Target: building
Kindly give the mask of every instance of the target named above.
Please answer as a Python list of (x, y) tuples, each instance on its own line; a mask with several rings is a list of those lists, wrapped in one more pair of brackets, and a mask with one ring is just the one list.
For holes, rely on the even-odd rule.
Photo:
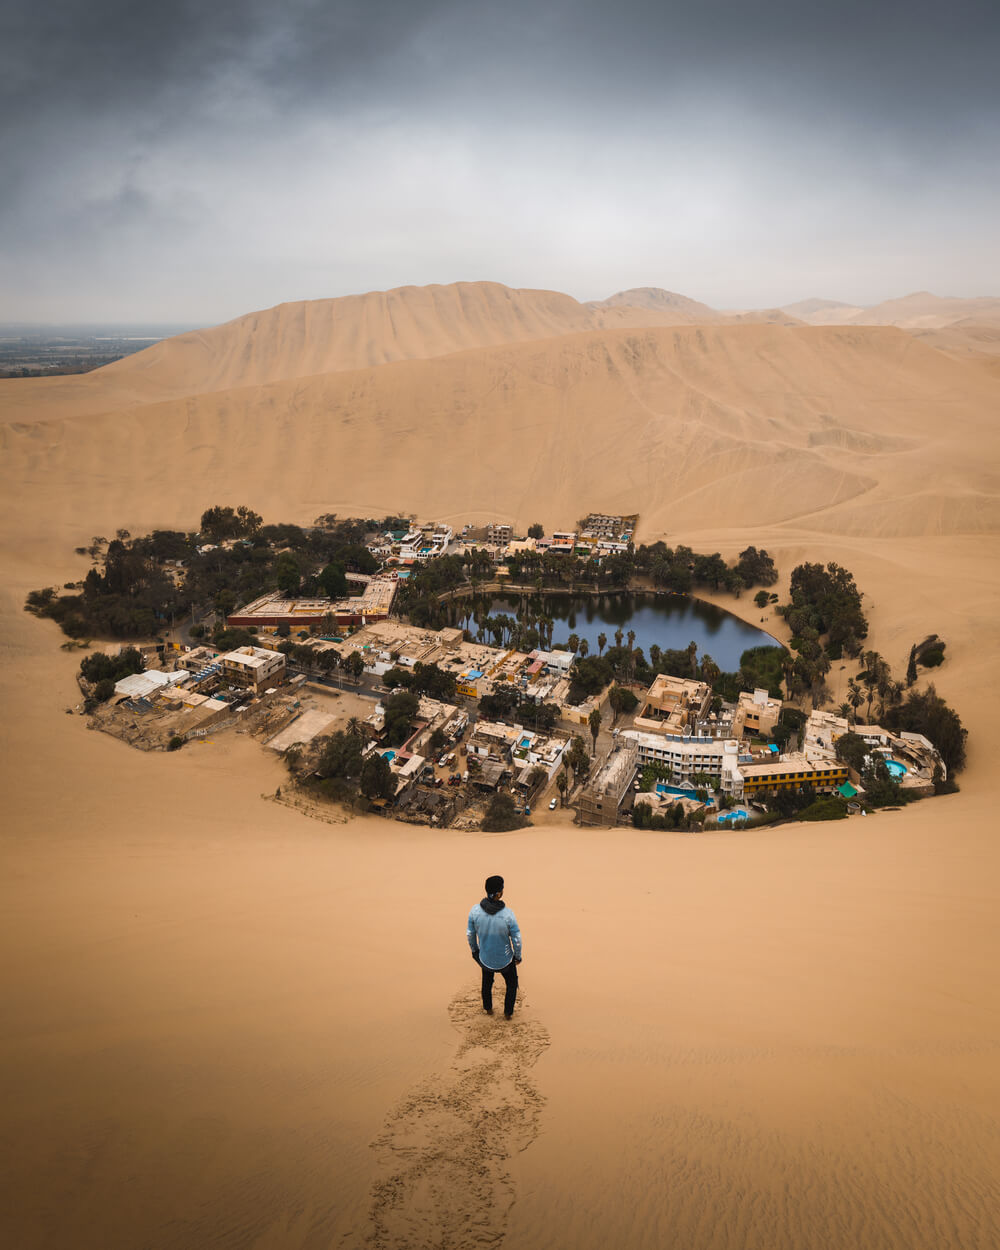
[(849, 779), (847, 765), (839, 761), (831, 760), (810, 759), (805, 754), (793, 753), (775, 761), (739, 765), (743, 786), (743, 797), (750, 799), (757, 795), (809, 787), (820, 793), (831, 793)]
[(116, 682), (114, 688), (115, 696), (125, 696), (131, 698), (146, 698), (173, 685), (179, 685), (187, 682), (191, 675), (189, 670), (183, 669), (172, 672), (151, 669), (124, 677)]
[(551, 536), (548, 549), (555, 554), (574, 554), (576, 547), (576, 531), (555, 531)]
[(469, 757), (485, 760), (492, 760), (506, 764), (510, 763), (514, 747), (523, 731), (517, 726), (511, 726), (497, 722), (479, 720), (476, 724), (468, 740), (467, 752)]
[(904, 731), (894, 732), (877, 725), (851, 724), (844, 718), (828, 712), (816, 710), (811, 713), (804, 728), (803, 749), (809, 759), (836, 760), (836, 744), (843, 735), (851, 732), (861, 738), (869, 749), (869, 759), (879, 755), (885, 760), (894, 778), (902, 788), (919, 795), (933, 795), (935, 774), (939, 773), (941, 779), (947, 778), (947, 771), (939, 752), (924, 735)]
[(582, 523), (582, 533), (605, 538), (616, 538), (622, 533), (623, 525), (623, 520), (622, 516), (603, 514), (589, 514)]
[[(536, 649), (528, 654), (527, 659), (529, 671), (538, 661), (545, 672), (557, 676), (567, 676), (576, 658), (575, 653), (565, 650), (544, 651)], [(536, 674), (540, 669), (534, 669)]]
[(595, 776), (583, 790), (578, 805), (581, 824), (588, 826), (613, 826), (618, 824), (620, 811), (623, 800), (630, 791), (636, 777), (638, 760), (636, 744), (624, 735), (619, 735), (612, 751)]
[(512, 526), (508, 524), (496, 522), (491, 522), (486, 528), (486, 542), (503, 547), (507, 547), (513, 538), (513, 533)]
[(285, 656), (281, 653), (257, 647), (246, 646), (224, 654), (220, 657), (223, 683), (251, 689), (257, 692), (269, 686), (280, 684), (285, 676)]
[(634, 727), (642, 732), (665, 733), (688, 736), (695, 732), (699, 722), (705, 720), (709, 711), (712, 695), (711, 687), (705, 682), (674, 677), (666, 674), (658, 674), (647, 692), (642, 707), (634, 719)]
[(515, 782), (523, 787), (528, 787), (531, 773), (537, 768), (542, 768), (546, 772), (547, 781), (551, 781), (562, 762), (564, 753), (568, 748), (571, 739), (565, 735), (556, 735), (548, 736), (529, 730), (516, 727), (518, 731), (512, 751), (511, 761), (515, 774)]
[(739, 759), (739, 743), (737, 739), (650, 733), (632, 729), (623, 731), (620, 736), (636, 743), (639, 770), (649, 766), (670, 771), (670, 782), (678, 787), (696, 788), (694, 778), (708, 778), (707, 788), (719, 790), (738, 798), (742, 793)]
[(363, 584), (364, 589), (360, 595), (334, 600), (325, 598), (287, 599), (276, 593), (269, 593), (226, 617), (231, 628), (251, 628), (273, 631), (285, 624), (292, 631), (361, 625), (389, 617), (398, 585), (395, 573), (384, 573), (372, 576), (351, 574), (348, 579)]
[(757, 688), (752, 692), (740, 692), (733, 722), (733, 735), (740, 738), (757, 737), (768, 737), (778, 723), (782, 706), (782, 700), (771, 698), (766, 689)]

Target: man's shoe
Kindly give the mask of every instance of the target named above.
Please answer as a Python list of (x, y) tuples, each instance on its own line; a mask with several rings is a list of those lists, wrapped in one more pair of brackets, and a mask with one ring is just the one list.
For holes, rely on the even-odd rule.
[(493, 1009), (491, 1008), (485, 1008), (484, 1006), (484, 1013), (491, 1016), (493, 1015)]
[(511, 1020), (513, 1016), (513, 1012), (508, 1012), (504, 1011), (504, 1018), (507, 1020)]

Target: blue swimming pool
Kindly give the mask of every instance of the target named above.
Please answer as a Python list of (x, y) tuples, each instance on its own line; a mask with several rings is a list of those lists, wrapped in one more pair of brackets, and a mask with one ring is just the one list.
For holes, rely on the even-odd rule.
[[(691, 799), (697, 799), (697, 791), (693, 788), (688, 788), (669, 785), (663, 782), (656, 782), (656, 794), (668, 794)], [(706, 806), (714, 806), (714, 800), (708, 799)]]
[(906, 766), (897, 760), (890, 758), (886, 758), (885, 761), (887, 768), (892, 778), (898, 780), (907, 774), (908, 770)]
[(749, 812), (741, 808), (736, 808), (725, 812), (720, 812), (717, 818), (719, 824), (749, 819)]

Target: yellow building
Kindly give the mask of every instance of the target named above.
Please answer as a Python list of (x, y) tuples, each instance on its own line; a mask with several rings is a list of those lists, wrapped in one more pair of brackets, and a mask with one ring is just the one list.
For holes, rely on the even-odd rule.
[(818, 791), (831, 792), (848, 779), (848, 766), (840, 762), (810, 760), (803, 756), (790, 755), (778, 761), (755, 764), (741, 764), (738, 769), (743, 779), (743, 794), (747, 797), (764, 792), (797, 789), (803, 786), (809, 786)]

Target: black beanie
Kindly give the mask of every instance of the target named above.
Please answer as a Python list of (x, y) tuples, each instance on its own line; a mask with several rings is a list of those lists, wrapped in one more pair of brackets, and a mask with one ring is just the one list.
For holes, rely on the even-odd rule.
[(504, 885), (504, 880), (502, 876), (494, 875), (487, 878), (485, 884), (485, 891), (488, 896), (492, 896), (502, 892)]

